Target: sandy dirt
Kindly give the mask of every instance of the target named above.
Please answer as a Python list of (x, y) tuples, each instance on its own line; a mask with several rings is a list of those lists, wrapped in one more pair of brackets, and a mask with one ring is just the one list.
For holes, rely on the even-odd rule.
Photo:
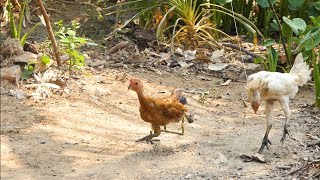
[[(260, 108), (258, 114), (254, 114), (246, 99), (244, 78), (237, 82), (232, 82), (227, 86), (219, 86), (224, 81), (210, 76), (210, 81), (201, 80), (198, 76), (206, 76), (202, 74), (191, 75), (180, 70), (174, 73), (164, 73), (160, 76), (154, 72), (138, 69), (117, 70), (107, 68), (100, 71), (95, 71), (92, 75), (70, 80), (67, 88), (71, 93), (54, 94), (49, 98), (38, 100), (32, 98), (20, 100), (7, 94), (1, 93), (1, 180), (84, 179), (269, 179), (292, 179), (290, 172), (309, 161), (319, 157), (319, 146), (307, 147), (310, 137), (320, 137), (319, 112), (309, 106), (314, 103), (314, 87), (306, 86), (302, 87), (294, 100), (290, 104), (292, 116), (290, 131), (295, 140), (287, 138), (284, 144), (280, 143), (285, 118), (280, 106), (276, 105), (274, 123), (269, 138), (273, 144), (269, 150), (265, 149), (263, 153), (267, 163), (251, 162), (243, 162), (239, 155), (244, 154), (252, 155), (259, 150), (266, 127), (264, 107)], [(136, 142), (136, 140), (149, 134), (151, 125), (141, 120), (139, 113), (139, 104), (136, 93), (128, 90), (129, 78), (137, 77), (143, 81), (146, 93), (151, 96), (162, 97), (170, 94), (173, 88), (185, 90), (184, 94), (188, 101), (187, 107), (194, 115), (194, 122), (190, 124), (185, 123), (185, 135), (180, 135), (164, 132), (157, 138), (161, 141), (151, 145), (144, 142)], [(60, 1), (47, 1), (48, 11), (55, 20), (63, 19), (67, 22), (74, 19), (81, 20), (87, 36), (99, 39), (110, 30), (111, 21), (97, 22), (94, 9), (80, 5), (72, 1), (62, 6)], [(37, 29), (35, 34), (30, 37), (34, 40), (45, 39), (47, 36), (42, 29)], [(170, 124), (167, 128), (171, 130), (179, 131), (180, 124)], [(16, 88), (1, 81), (1, 86), (8, 90)], [(209, 92), (209, 95), (201, 95), (193, 92)], [(120, 80), (124, 73), (128, 75), (128, 79)]]
[[(1, 95), (1, 179), (142, 179), (289, 179), (289, 170), (297, 165), (304, 158), (308, 158), (314, 154), (308, 154), (305, 147), (300, 143), (306, 140), (306, 134), (316, 127), (309, 123), (317, 118), (304, 107), (313, 102), (313, 88), (303, 87), (291, 103), (292, 120), (291, 127), (291, 135), (298, 140), (287, 139), (283, 145), (279, 142), (282, 134), (282, 128), (284, 124), (284, 115), (279, 105), (275, 110), (275, 122), (270, 134), (270, 139), (273, 144), (270, 150), (265, 150), (263, 154), (268, 163), (243, 162), (239, 154), (253, 154), (258, 151), (265, 131), (265, 123), (264, 108), (262, 107), (257, 115), (253, 113), (252, 109), (244, 106), (243, 102), (246, 98), (244, 88), (245, 82), (233, 82), (228, 86), (217, 85), (223, 80), (214, 78), (210, 81), (199, 80), (195, 75), (182, 76), (178, 73), (159, 76), (154, 73), (146, 72), (128, 73), (128, 78), (135, 77), (142, 79), (147, 94), (158, 97), (162, 97), (169, 94), (173, 88), (187, 89), (191, 91), (197, 90), (210, 92), (208, 96), (201, 98), (198, 94), (184, 93), (188, 101), (188, 109), (193, 112), (195, 121), (191, 124), (185, 123), (186, 135), (180, 135), (164, 132), (157, 138), (161, 141), (152, 145), (142, 142), (134, 142), (149, 133), (150, 125), (140, 119), (138, 108), (139, 104), (135, 92), (127, 90), (128, 80), (122, 82), (118, 80), (124, 72), (108, 69), (76, 81), (71, 79), (68, 87), (70, 94), (55, 95), (43, 100), (26, 99), (22, 101), (7, 95)], [(167, 129), (179, 131), (179, 124), (170, 124)]]

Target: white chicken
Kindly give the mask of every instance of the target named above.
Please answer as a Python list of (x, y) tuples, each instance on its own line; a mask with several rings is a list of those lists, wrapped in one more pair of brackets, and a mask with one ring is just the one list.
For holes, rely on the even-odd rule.
[(298, 91), (298, 86), (304, 85), (310, 78), (311, 71), (308, 65), (304, 61), (301, 52), (296, 58), (294, 64), (289, 73), (269, 72), (263, 71), (250, 75), (247, 80), (247, 84), (246, 88), (248, 95), (248, 99), (255, 113), (256, 113), (259, 107), (261, 101), (265, 101), (266, 103), (265, 107), (267, 123), (267, 127), (265, 135), (263, 139), (262, 144), (258, 152), (261, 153), (266, 146), (269, 150), (268, 145), (272, 143), (269, 141), (268, 136), (270, 130), (272, 126), (273, 114), (273, 110), (274, 102), (277, 101), (279, 102), (285, 114), (286, 121), (284, 127), (283, 131), (283, 135), (280, 141), (283, 143), (287, 134), (290, 136), (288, 130), (290, 119), (290, 114), (289, 103), (290, 99), (294, 98)]

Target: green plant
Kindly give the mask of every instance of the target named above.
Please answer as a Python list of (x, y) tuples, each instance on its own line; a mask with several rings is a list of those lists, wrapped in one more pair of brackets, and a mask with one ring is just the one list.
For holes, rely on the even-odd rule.
[[(262, 35), (252, 22), (243, 16), (232, 11), (219, 5), (208, 3), (202, 3), (197, 1), (187, 0), (172, 0), (168, 2), (169, 7), (171, 7), (168, 11), (163, 17), (157, 29), (157, 38), (159, 39), (165, 31), (171, 31), (170, 27), (173, 27), (173, 31), (171, 41), (171, 46), (173, 47), (174, 42), (180, 44), (182, 41), (188, 47), (192, 48), (199, 45), (204, 44), (208, 44), (216, 48), (221, 48), (215, 35), (217, 32), (232, 39), (229, 35), (224, 32), (216, 27), (214, 23), (210, 20), (212, 16), (216, 13), (221, 13), (228, 16), (232, 17), (246, 27), (256, 38), (256, 34)], [(164, 28), (163, 25), (167, 17), (172, 11), (177, 17), (172, 25), (167, 28)]]
[[(208, 9), (203, 10), (201, 5), (197, 4), (197, 0), (193, 1), (194, 0), (172, 0), (167, 2), (170, 8), (163, 17), (157, 29), (156, 35), (158, 40), (164, 36), (164, 31), (170, 31), (173, 27), (171, 42), (172, 48), (175, 41), (179, 45), (183, 43), (187, 48), (194, 48), (204, 43), (211, 45), (211, 46), (221, 48), (217, 41), (215, 37), (213, 36), (212, 31), (215, 31), (229, 37), (232, 38), (222, 31), (216, 28), (214, 24), (210, 22), (210, 15), (207, 10)], [(169, 13), (173, 13), (178, 17), (175, 21), (174, 24), (168, 27), (164, 26), (167, 22), (167, 17), (171, 14)]]
[(313, 66), (313, 71), (315, 86), (315, 106), (319, 108), (320, 108), (320, 71), (319, 73), (320, 67), (320, 55), (319, 51), (320, 47), (320, 16), (316, 18), (314, 17), (310, 17), (311, 24), (307, 26), (305, 32), (303, 33), (302, 34), (300, 38), (296, 38), (294, 39), (295, 41), (298, 45), (295, 51), (299, 52), (303, 52), (303, 53), (309, 60), (309, 64)]
[(314, 76), (315, 90), (316, 88), (315, 92), (316, 104), (315, 102), (316, 107), (320, 108), (320, 57), (318, 53), (317, 59), (318, 57), (318, 61), (314, 56), (313, 61), (313, 74)]
[(263, 64), (265, 68), (266, 69), (271, 72), (276, 72), (278, 67), (279, 68), (283, 70), (281, 71), (287, 72), (287, 70), (281, 66), (278, 65), (278, 62), (279, 54), (273, 46), (275, 43), (276, 42), (272, 39), (267, 39), (261, 44), (267, 48), (267, 59), (266, 59), (259, 57), (255, 59), (254, 58), (254, 63), (259, 64)]
[(7, 3), (6, 9), (8, 12), (10, 20), (11, 34), (12, 38), (16, 38), (20, 40), (21, 47), (22, 46), (25, 44), (26, 40), (32, 32), (41, 22), (36, 23), (30, 30), (21, 37), (22, 26), (25, 16), (25, 11), (27, 4), (28, 6), (29, 0), (24, 0), (23, 6), (19, 16), (19, 23), (17, 28), (16, 26), (13, 13), (12, 10), (12, 6), (11, 2), (9, 3)]
[[(313, 64), (313, 68), (315, 69), (313, 69), (315, 85), (315, 106), (319, 108), (320, 108), (320, 56), (318, 51), (317, 57), (314, 53), (313, 55), (312, 58)], [(319, 49), (318, 50), (319, 52)]]
[(256, 38), (256, 34), (262, 35), (256, 26), (248, 19), (243, 16), (217, 4), (210, 3), (210, 1), (198, 0), (184, 0), (148, 1), (135, 0), (122, 3), (116, 5), (108, 8), (105, 10), (109, 10), (113, 8), (120, 8), (116, 11), (112, 11), (106, 15), (117, 13), (121, 8), (120, 12), (136, 11), (137, 13), (123, 24), (120, 28), (125, 27), (127, 24), (135, 19), (139, 19), (139, 24), (145, 27), (156, 27), (156, 36), (159, 41), (168, 40), (173, 47), (174, 43), (179, 45), (183, 45), (188, 48), (194, 48), (203, 44), (207, 44), (216, 48), (222, 48), (217, 41), (216, 34), (219, 33), (232, 39), (232, 38), (217, 27), (211, 19), (216, 14), (223, 14), (235, 19), (251, 32), (252, 32)]
[(23, 79), (26, 79), (32, 75), (34, 70), (34, 66), (30, 64), (26, 65), (25, 64), (24, 70), (21, 75), (22, 80)]
[[(44, 69), (50, 64), (51, 60), (48, 55), (43, 55), (41, 56), (40, 57), (40, 62), (31, 62), (26, 65), (25, 64), (24, 70), (21, 75), (22, 80), (23, 79), (26, 79), (31, 76), (34, 72), (36, 72), (41, 69)], [(37, 65), (39, 66), (36, 66)]]
[(68, 61), (69, 66), (69, 70), (74, 69), (74, 68), (78, 69), (85, 66), (85, 58), (83, 54), (78, 51), (81, 45), (82, 45), (88, 42), (88, 39), (80, 37), (77, 37), (76, 32), (76, 30), (80, 28), (80, 23), (76, 22), (77, 21), (72, 21), (71, 26), (66, 28), (64, 25), (62, 20), (61, 20), (53, 24), (58, 27), (58, 29), (55, 33), (58, 39), (63, 52), (69, 56), (70, 58)]
[[(147, 1), (143, 0), (135, 0), (131, 1), (128, 1), (111, 6), (107, 8), (103, 8), (103, 10), (109, 11), (111, 12), (106, 13), (106, 16), (116, 14), (116, 28), (120, 28), (120, 29), (126, 26), (131, 22), (136, 19), (139, 19), (139, 25), (142, 27), (146, 28), (150, 28), (154, 27), (154, 22), (155, 16), (158, 10), (158, 7), (160, 7), (161, 11), (165, 11), (165, 7), (166, 1), (162, 1), (150, 0)], [(135, 15), (134, 15), (129, 19), (124, 22), (120, 22), (121, 16), (126, 15), (126, 13), (131, 13), (135, 11)]]

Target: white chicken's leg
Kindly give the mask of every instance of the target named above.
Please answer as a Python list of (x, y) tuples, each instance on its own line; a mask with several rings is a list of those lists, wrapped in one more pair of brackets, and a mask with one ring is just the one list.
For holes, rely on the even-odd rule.
[(287, 128), (289, 127), (290, 120), (290, 116), (289, 101), (289, 97), (287, 96), (284, 97), (279, 100), (279, 101), (282, 108), (285, 114), (286, 121), (284, 127), (283, 131), (283, 135), (280, 141), (281, 142), (283, 143), (287, 134), (288, 134), (289, 138), (290, 137), (289, 132)]
[(273, 119), (273, 110), (274, 100), (267, 100), (266, 103), (266, 118), (267, 122), (266, 123), (267, 127), (265, 135), (263, 139), (262, 144), (258, 152), (258, 153), (262, 153), (263, 150), (266, 145), (267, 149), (269, 149), (269, 144), (271, 144), (270, 140), (268, 139), (268, 135), (272, 127)]

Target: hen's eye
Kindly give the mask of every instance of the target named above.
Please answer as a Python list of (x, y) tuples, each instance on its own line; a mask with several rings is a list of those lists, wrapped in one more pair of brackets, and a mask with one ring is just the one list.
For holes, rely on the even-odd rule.
[(135, 85), (138, 85), (138, 82), (136, 82)]

